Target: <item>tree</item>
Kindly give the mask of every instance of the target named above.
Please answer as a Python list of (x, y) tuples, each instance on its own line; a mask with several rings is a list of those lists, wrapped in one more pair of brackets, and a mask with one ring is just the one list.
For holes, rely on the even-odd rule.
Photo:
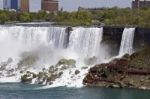
[(31, 15), (29, 14), (30, 13), (24, 12), (20, 14), (19, 19), (21, 22), (29, 22), (33, 19), (31, 19)]
[(3, 24), (7, 21), (8, 21), (8, 15), (7, 17), (6, 13), (2, 12), (0, 12), (0, 23)]

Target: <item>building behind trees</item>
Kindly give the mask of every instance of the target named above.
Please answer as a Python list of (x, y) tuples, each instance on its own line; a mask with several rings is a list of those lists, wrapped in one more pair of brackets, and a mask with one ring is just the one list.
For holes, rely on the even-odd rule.
[(58, 0), (42, 0), (42, 10), (53, 12), (57, 12), (58, 10)]
[(0, 10), (5, 10), (3, 9), (8, 10), (12, 10), (24, 12), (38, 12), (42, 10), (44, 11), (53, 12), (57, 12), (58, 10), (58, 4), (59, 6), (58, 2), (59, 4), (58, 0), (0, 0)]
[(20, 4), (21, 2), (20, 7), (20, 11), (23, 12), (29, 12), (29, 0), (21, 0)]
[(133, 0), (132, 3), (132, 7), (133, 9), (138, 8), (150, 8), (150, 0), (149, 1), (147, 0)]

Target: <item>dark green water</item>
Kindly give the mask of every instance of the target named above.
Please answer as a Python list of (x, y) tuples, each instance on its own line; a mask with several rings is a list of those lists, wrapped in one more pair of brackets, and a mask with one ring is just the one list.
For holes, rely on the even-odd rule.
[(46, 89), (36, 89), (42, 86), (32, 85), (31, 85), (16, 83), (18, 84), (0, 84), (0, 99), (150, 99), (150, 91), (145, 91), (129, 89), (116, 89), (98, 88), (93, 87), (87, 88), (78, 88), (80, 89), (72, 88), (60, 87), (56, 88)]

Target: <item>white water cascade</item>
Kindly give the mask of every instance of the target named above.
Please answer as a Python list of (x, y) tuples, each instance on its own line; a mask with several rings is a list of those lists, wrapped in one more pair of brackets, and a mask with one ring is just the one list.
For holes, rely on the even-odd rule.
[(125, 53), (132, 54), (133, 52), (133, 44), (134, 38), (135, 28), (125, 28), (123, 32), (121, 43), (119, 54), (120, 55), (127, 54)]
[(69, 47), (80, 55), (80, 58), (86, 59), (91, 58), (99, 58), (100, 53), (101, 55), (103, 54), (99, 52), (101, 52), (101, 43), (103, 35), (103, 28), (89, 28), (77, 27), (79, 28), (74, 28), (74, 32), (73, 30), (70, 37), (69, 46)]
[[(100, 60), (104, 60), (104, 58), (98, 56), (103, 56), (101, 44), (103, 33), (103, 28), (87, 28), (79, 27), (73, 28), (73, 30), (70, 35), (70, 38), (69, 36), (66, 32), (66, 28), (64, 27), (40, 27), (18, 26), (0, 26), (0, 46), (1, 44), (0, 51), (0, 82), (5, 82), (19, 81), (21, 75), (20, 72), (22, 69), (27, 71), (28, 70), (33, 72), (37, 72), (41, 70), (43, 69), (41, 68), (48, 68), (52, 65), (55, 65), (59, 60), (64, 58), (67, 59), (72, 59), (76, 60), (77, 63), (75, 68), (70, 68), (64, 71), (63, 70), (63, 75), (55, 81), (53, 86), (65, 86), (72, 85), (70, 86), (82, 85), (82, 80), (84, 76), (88, 71), (89, 66), (85, 69), (83, 69), (83, 66), (88, 66), (84, 64), (88, 59), (92, 59), (92, 64), (93, 64)], [(78, 70), (76, 69), (80, 70), (80, 74), (78, 75), (74, 75), (75, 70)], [(22, 62), (23, 58), (27, 63)], [(29, 57), (29, 61), (25, 59)], [(20, 68), (18, 65), (21, 65), (21, 70)], [(67, 42), (68, 40), (69, 38), (69, 42)], [(66, 45), (68, 45), (67, 49)]]
[[(84, 78), (90, 67), (94, 65), (98, 61), (100, 62), (101, 61), (105, 59), (101, 57), (99, 57), (100, 55), (103, 56), (103, 52), (101, 47), (101, 43), (103, 35), (103, 28), (90, 28), (76, 27), (78, 28), (73, 28), (73, 32), (72, 30), (69, 40), (69, 44), (68, 49), (72, 51), (77, 54), (77, 62), (81, 63), (76, 65), (78, 66), (75, 68), (70, 69), (66, 70), (60, 79), (57, 79), (54, 83), (56, 84), (49, 87), (61, 86), (76, 87), (81, 87), (83, 86), (82, 82)], [(76, 70), (79, 70), (80, 72), (80, 74), (76, 75), (74, 74)], [(85, 65), (86, 64), (83, 64), (88, 62), (90, 64), (92, 63), (93, 65)], [(42, 87), (44, 88), (48, 88), (47, 85), (46, 87)], [(86, 66), (86, 69), (82, 69), (85, 68)]]
[[(65, 44), (66, 37), (65, 28), (57, 27), (33, 27), (15, 26), (0, 26), (0, 46), (1, 44), (0, 53), (0, 61), (5, 61), (9, 58), (13, 58), (14, 59), (18, 58), (19, 55), (19, 58), (21, 54), (25, 52), (32, 52), (36, 54), (40, 54), (44, 55), (43, 56), (43, 58), (45, 57), (44, 54), (46, 55), (47, 54), (46, 51), (50, 51), (50, 47), (52, 49), (59, 48), (57, 49), (62, 49)], [(41, 56), (37, 56), (41, 58)], [(36, 52), (38, 53), (35, 53)]]

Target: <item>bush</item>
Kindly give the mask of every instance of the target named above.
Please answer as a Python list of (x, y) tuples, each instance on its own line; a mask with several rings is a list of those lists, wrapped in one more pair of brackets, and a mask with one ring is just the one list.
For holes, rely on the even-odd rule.
[(7, 21), (8, 21), (8, 17), (6, 13), (1, 11), (0, 14), (0, 23), (3, 24)]
[(33, 19), (31, 19), (31, 15), (29, 13), (23, 12), (25, 13), (21, 13), (19, 17), (19, 21), (24, 22), (29, 22)]

